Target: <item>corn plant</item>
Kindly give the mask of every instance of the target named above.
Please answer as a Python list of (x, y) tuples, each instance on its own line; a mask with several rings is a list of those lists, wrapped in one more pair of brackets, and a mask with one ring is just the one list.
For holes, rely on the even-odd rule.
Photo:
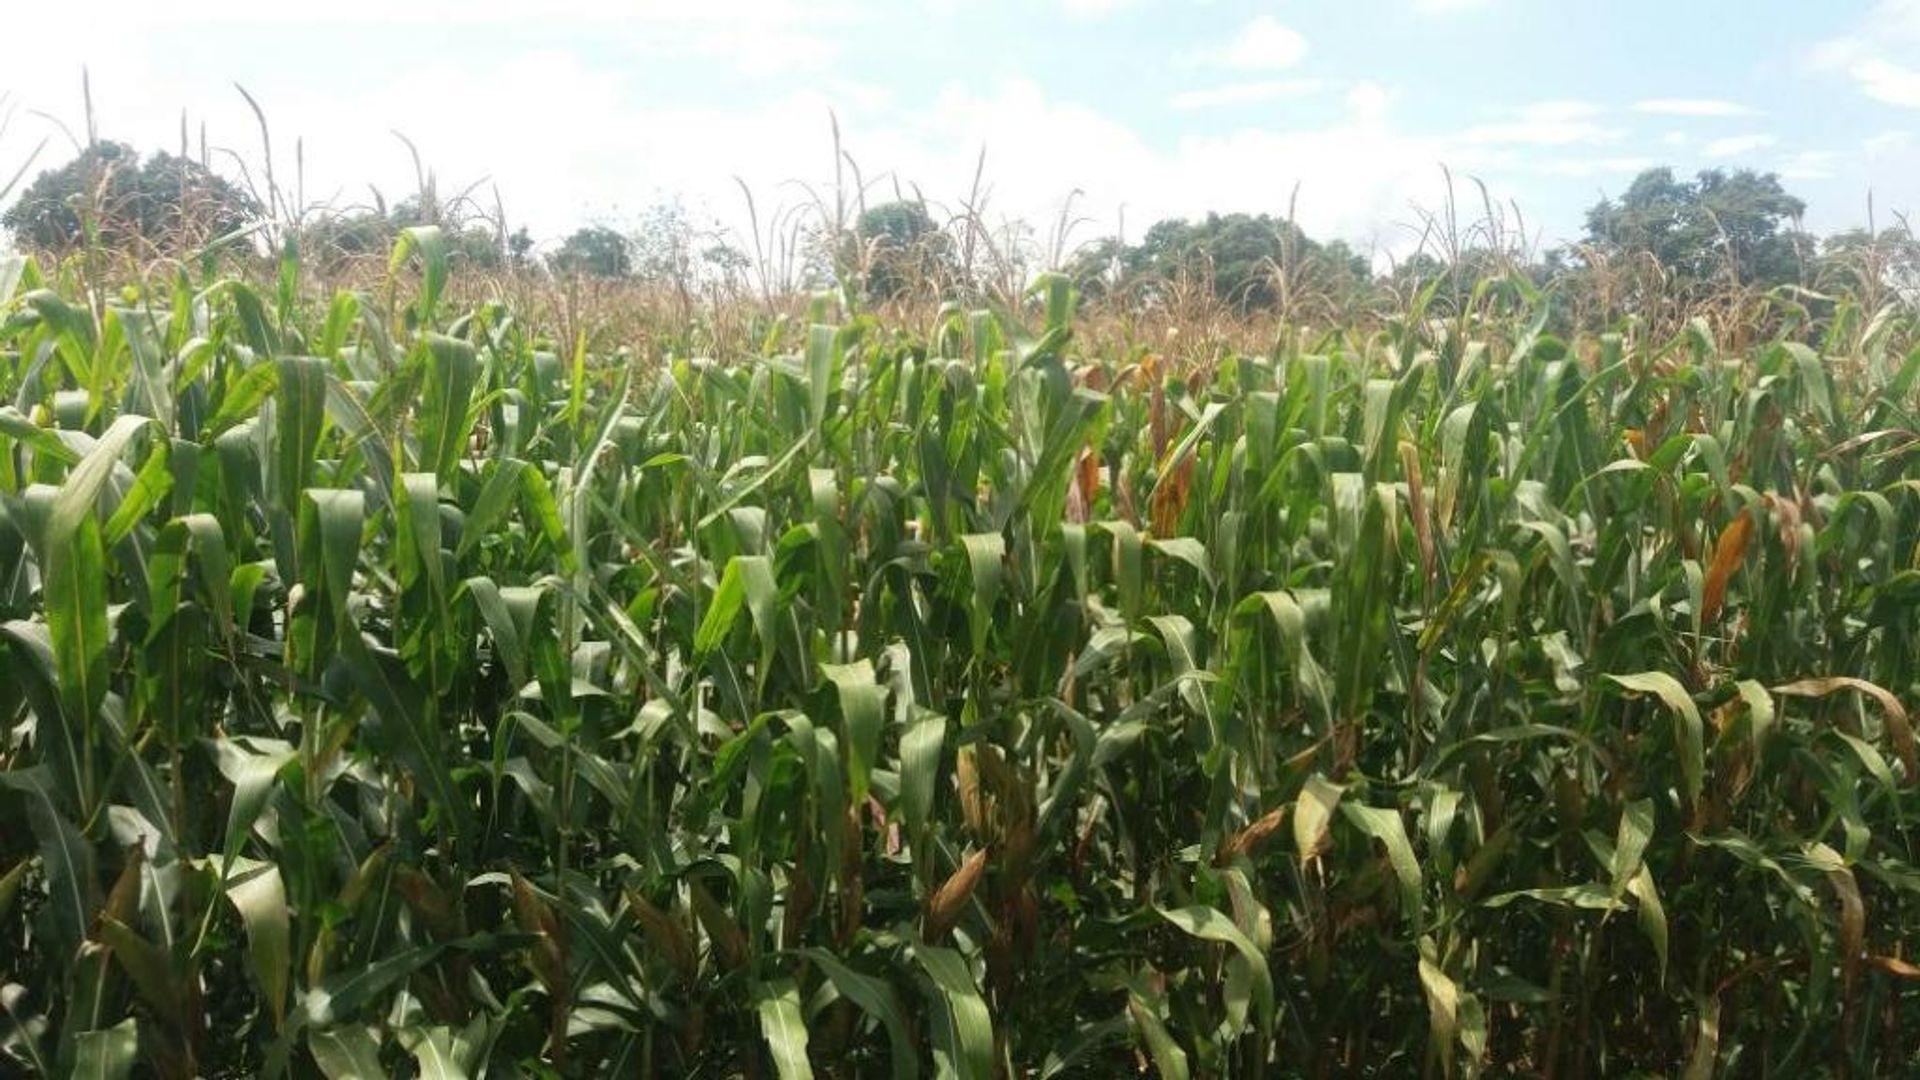
[(1043, 277), (1023, 306), (886, 326), (825, 296), (764, 334), (764, 352), (705, 359), (556, 335), (497, 302), (450, 311), (444, 240), (430, 227), (402, 234), (385, 290), (309, 296), (291, 249), (267, 283), (184, 271), (90, 306), (75, 283), (14, 261), (0, 271), (0, 1062), (36, 1076), (1050, 1076), (1893, 1075), (1920, 1068), (1913, 702), (1920, 691), (1920, 367), (1899, 314), (1842, 309), (1823, 329), (1731, 354), (1699, 323), (1667, 341), (1633, 323), (1565, 342), (1543, 332), (1554, 298), (1498, 280), (1452, 319), (1413, 309), (1375, 332), (1289, 333), (1270, 353), (1196, 359), (1080, 351), (1069, 284)]

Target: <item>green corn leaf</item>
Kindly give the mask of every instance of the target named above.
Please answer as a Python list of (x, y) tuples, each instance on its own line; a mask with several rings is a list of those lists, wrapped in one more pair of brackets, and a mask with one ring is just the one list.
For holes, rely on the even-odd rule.
[(1628, 804), (1622, 814), (1609, 867), (1610, 895), (1615, 901), (1624, 895), (1642, 867), (1642, 858), (1651, 839), (1654, 826), (1654, 807), (1651, 799), (1641, 799)]
[(0, 435), (13, 439), (31, 448), (35, 454), (61, 464), (72, 465), (80, 461), (81, 455), (70, 447), (53, 431), (38, 425), (12, 406), (0, 406)]
[[(1230, 979), (1227, 997), (1230, 1017), (1237, 1013), (1242, 1022), (1249, 1020), (1263, 1033), (1267, 1031), (1273, 1020), (1273, 989), (1271, 975), (1264, 955), (1230, 918), (1211, 908), (1197, 905), (1178, 909), (1160, 909), (1161, 916), (1186, 933), (1201, 940), (1229, 945), (1250, 977), (1250, 1000), (1235, 1002), (1237, 995)], [(1229, 1032), (1230, 1037), (1239, 1035), (1238, 1030)]]
[(772, 1052), (774, 1062), (781, 1080), (809, 1080), (814, 1075), (807, 1054), (808, 1037), (805, 1024), (800, 1013), (799, 991), (790, 978), (756, 984), (753, 996), (762, 1034)]
[(239, 851), (244, 847), (280, 776), (296, 759), (295, 751), (283, 747), (259, 751), (225, 740), (215, 743), (217, 763), (222, 774), (234, 787), (225, 833), (226, 839), (218, 872), (222, 881), (230, 880)]
[(431, 323), (439, 301), (448, 281), (449, 269), (448, 243), (444, 231), (437, 225), (403, 227), (399, 232), (389, 263), (389, 275), (396, 274), (417, 253), (422, 264), (423, 284), (418, 306), (422, 323)]
[(943, 758), (948, 722), (941, 714), (929, 712), (922, 714), (900, 733), (900, 804), (915, 862), (924, 877), (932, 871), (930, 838), (934, 806), (942, 775), (940, 769)]
[(484, 540), (498, 532), (507, 514), (522, 494), (523, 474), (532, 468), (528, 463), (508, 456), (497, 462), (477, 498), (470, 506), (457, 551), (458, 556), (463, 559)]
[(54, 956), (70, 957), (88, 931), (102, 902), (93, 848), (57, 804), (56, 787), (45, 766), (0, 773), (0, 785), (17, 793), (25, 804), (28, 825), (39, 842), (40, 867), (45, 878), (50, 926), (54, 929)]
[(1668, 964), (1669, 948), (1668, 922), (1664, 907), (1650, 871), (1643, 863), (1627, 884), (1626, 891), (1635, 898), (1640, 925), (1654, 948), (1659, 964), (1657, 978), (1664, 984)]
[[(1050, 1050), (1043, 1061), (1039, 1075), (1041, 1080), (1047, 1080), (1064, 1075), (1072, 1068), (1085, 1064), (1109, 1043), (1126, 1039), (1131, 1027), (1130, 1017), (1120, 1016), (1079, 1025), (1066, 1039)], [(1161, 1075), (1168, 1075), (1163, 1067)]]
[(311, 476), (325, 419), (328, 390), (328, 374), (326, 360), (310, 357), (285, 356), (277, 358), (278, 377), (274, 392), (274, 488), (281, 506), (291, 514), (298, 514), (300, 496)]
[(828, 405), (835, 390), (841, 361), (838, 332), (835, 327), (817, 324), (809, 327), (806, 350), (806, 358), (809, 393), (809, 416), (816, 431), (824, 425), (828, 417)]
[(325, 1028), (358, 1015), (382, 993), (399, 981), (437, 959), (446, 948), (442, 944), (409, 947), (356, 968), (337, 973), (305, 992), (302, 1002), (303, 1019), (310, 1028)]
[(431, 617), (440, 622), (448, 618), (445, 568), (442, 557), (440, 498), (437, 478), (430, 474), (408, 473), (401, 476), (401, 498), (395, 501), (398, 539), (399, 577), (403, 589), (414, 586), (423, 579), (427, 585)]
[(1423, 877), (1399, 812), (1346, 801), (1340, 804), (1341, 812), (1358, 828), (1383, 844), (1401, 890), (1400, 901), (1401, 913), (1416, 929), (1422, 922)]
[(102, 914), (95, 928), (95, 938), (112, 951), (115, 961), (127, 975), (144, 1003), (169, 1027), (178, 1030), (184, 1026), (185, 1005), (183, 992), (177, 984), (166, 952), (111, 915)]
[(404, 1030), (400, 1033), (401, 1042), (413, 1056), (418, 1066), (421, 1080), (466, 1080), (468, 1074), (461, 1061), (455, 1033), (445, 1025), (426, 1028), (415, 1028)]
[(243, 370), (237, 377), (231, 378), (220, 399), (220, 404), (204, 426), (208, 434), (217, 436), (252, 418), (260, 411), (260, 407), (278, 387), (281, 376), (281, 366), (270, 362), (259, 362)]
[(862, 661), (856, 664), (820, 666), (822, 673), (835, 688), (843, 726), (842, 735), (848, 755), (847, 775), (850, 801), (856, 805), (864, 802), (868, 793), (872, 771), (879, 761), (880, 741), (884, 719), (885, 695), (875, 678), (871, 663)]
[(316, 1065), (329, 1080), (364, 1080), (369, 1077), (385, 1076), (389, 1073), (380, 1060), (379, 1043), (370, 1028), (354, 1025), (309, 1030), (307, 1037), (307, 1045)]
[(1697, 802), (1702, 789), (1704, 776), (1704, 731), (1701, 717), (1691, 696), (1676, 678), (1661, 672), (1645, 672), (1629, 675), (1606, 675), (1608, 680), (1628, 690), (1657, 696), (1674, 716), (1674, 747), (1689, 804)]
[[(91, 744), (94, 719), (107, 691), (107, 576), (103, 538), (95, 508), (101, 493), (130, 442), (149, 427), (152, 421), (135, 415), (118, 417), (90, 451), (72, 469), (53, 501), (41, 541), (46, 617), (59, 675), (62, 716), (71, 727), (69, 740), (84, 752)], [(86, 787), (74, 795), (91, 801), (91, 777), (81, 778)]]
[(912, 956), (928, 977), (927, 996), (934, 1009), (933, 1050), (936, 1066), (941, 1075), (958, 1077), (962, 1080), (988, 1080), (993, 1074), (994, 1036), (990, 1013), (961, 955), (950, 949), (917, 944), (912, 950)]
[(1145, 1044), (1159, 1075), (1169, 1080), (1186, 1080), (1190, 1075), (1189, 1059), (1185, 1051), (1176, 1040), (1161, 1015), (1163, 996), (1154, 990), (1142, 979), (1135, 979), (1129, 989), (1128, 1017), (1141, 1042)]
[(893, 1076), (898, 1080), (910, 1080), (919, 1074), (918, 1053), (909, 1033), (910, 1029), (897, 996), (891, 986), (881, 979), (855, 971), (825, 949), (813, 948), (802, 951), (804, 956), (819, 966), (841, 995), (854, 1003), (883, 1026), (889, 1041)]
[(58, 675), (60, 706), (56, 714), (46, 717), (47, 724), (64, 726), (59, 738), (74, 758), (62, 778), (70, 780), (69, 797), (90, 809), (96, 796), (94, 759), (96, 717), (107, 692), (109, 630), (106, 589), (108, 577), (100, 525), (91, 515), (83, 517), (62, 533), (49, 533), (43, 583), (47, 629)]
[(426, 335), (425, 390), (419, 411), (420, 467), (436, 475), (442, 483), (451, 483), (459, 462), (465, 454), (476, 414), (471, 410), (471, 398), (479, 373), (479, 363), (474, 349), (469, 343), (438, 334)]
[(426, 695), (397, 658), (385, 653), (376, 653), (354, 638), (354, 646), (345, 652), (347, 663), (380, 724), (371, 741), (401, 762), (438, 811), (441, 827), (453, 838), (474, 836), (471, 808), (452, 773), (440, 730), (435, 726)]
[(135, 1020), (129, 1018), (110, 1028), (84, 1032), (75, 1039), (72, 1080), (122, 1080), (131, 1076), (138, 1059), (138, 1030)]
[(107, 521), (103, 531), (103, 545), (110, 549), (129, 535), (135, 527), (172, 489), (174, 478), (170, 462), (170, 444), (156, 441), (153, 449)]
[(284, 885), (278, 866), (245, 859), (234, 859), (232, 875), (225, 880), (224, 891), (240, 917), (248, 939), (250, 956), (255, 976), (270, 1009), (277, 1030), (284, 1024), (290, 976), (291, 948), (291, 919)]
[(969, 617), (973, 655), (984, 660), (987, 641), (992, 627), (995, 608), (1002, 590), (1005, 549), (1004, 538), (997, 534), (973, 534), (960, 537), (966, 558), (971, 586)]
[(0, 919), (9, 913), (31, 862), (28, 858), (20, 858), (11, 869), (0, 875)]
[(739, 556), (727, 564), (717, 588), (707, 607), (694, 639), (694, 654), (702, 657), (710, 655), (724, 643), (747, 599), (746, 572)]

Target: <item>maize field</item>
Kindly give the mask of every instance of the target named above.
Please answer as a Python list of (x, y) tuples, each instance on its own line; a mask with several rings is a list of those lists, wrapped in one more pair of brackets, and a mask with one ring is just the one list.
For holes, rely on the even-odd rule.
[(1552, 295), (1493, 279), (1454, 313), (1416, 305), (1376, 327), (1287, 332), (1264, 354), (1092, 348), (1066, 278), (1043, 276), (1023, 305), (886, 320), (827, 295), (756, 323), (760, 348), (711, 357), (573, 332), (498, 300), (460, 301), (439, 234), (404, 232), (385, 286), (319, 296), (291, 251), (267, 274), (222, 277), (190, 265), (102, 295), (70, 269), (0, 263), (0, 1074), (54, 1077), (1042, 1077), (1897, 1076), (1920, 1071), (1920, 775), (1911, 710), (1920, 697), (1920, 359), (1906, 315), (1849, 304), (1733, 347), (1700, 320), (1669, 336), (1635, 322), (1563, 339), (1545, 331)]

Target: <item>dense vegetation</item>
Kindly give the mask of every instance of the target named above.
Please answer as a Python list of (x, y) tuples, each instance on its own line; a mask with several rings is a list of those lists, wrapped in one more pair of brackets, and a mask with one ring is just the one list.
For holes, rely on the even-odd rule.
[[(263, 213), (262, 205), (249, 193), (198, 161), (160, 151), (144, 159), (127, 144), (108, 141), (86, 147), (68, 163), (40, 174), (0, 216), (0, 223), (22, 247), (37, 249), (70, 249), (90, 244), (125, 249), (148, 237), (168, 236), (196, 244), (247, 226)], [(0, 188), (0, 200), (11, 192)]]
[[(678, 201), (657, 202), (621, 223), (593, 222), (543, 244), (509, 223), (496, 191), (445, 190), (415, 154), (416, 192), (391, 204), (375, 189), (364, 199), (307, 203), (275, 184), (268, 138), (265, 162), (230, 179), (217, 170), (203, 134), (198, 154), (140, 154), (126, 144), (93, 141), (65, 164), (42, 172), (0, 219), (17, 248), (59, 254), (105, 249), (144, 262), (294, 239), (310, 272), (329, 278), (354, 277), (354, 268), (379, 271), (402, 230), (436, 227), (456, 270), (669, 288), (682, 296), (761, 299), (847, 284), (876, 304), (927, 303), (958, 297), (1010, 302), (1040, 270), (1059, 268), (1087, 299), (1164, 309), (1213, 305), (1237, 321), (1258, 316), (1347, 327), (1402, 310), (1422, 287), (1443, 278), (1442, 306), (1458, 307), (1486, 276), (1521, 276), (1562, 296), (1549, 329), (1564, 334), (1669, 307), (1682, 318), (1739, 291), (1850, 292), (1875, 311), (1884, 292), (1920, 298), (1920, 243), (1905, 224), (1817, 237), (1801, 227), (1805, 204), (1774, 173), (1715, 168), (1684, 179), (1667, 167), (1646, 168), (1616, 197), (1603, 197), (1587, 210), (1581, 237), (1542, 249), (1517, 207), (1497, 205), (1482, 186), (1464, 216), (1451, 184), (1443, 208), (1410, 211), (1411, 252), (1391, 261), (1337, 239), (1313, 239), (1288, 215), (1223, 213), (1152, 223), (1137, 239), (1099, 233), (1108, 225), (1076, 215), (1071, 199), (1047, 231), (992, 213), (982, 176), (955, 205), (941, 205), (895, 184), (887, 199), (836, 146), (837, 180), (829, 191), (760, 211), (747, 190), (748, 236), (690, 211)], [(4, 202), (26, 169), (0, 190)]]
[(0, 263), (0, 1068), (50, 1076), (1116, 1075), (1892, 1075), (1920, 1068), (1913, 703), (1920, 691), (1920, 356), (1897, 301), (1781, 320), (1777, 337), (1733, 348), (1698, 318), (1671, 335), (1635, 318), (1563, 341), (1544, 330), (1559, 300), (1518, 277), (1481, 279), (1463, 303), (1430, 309), (1439, 280), (1373, 329), (1280, 333), (1268, 352), (1191, 354), (1085, 343), (1068, 279), (1048, 276), (1021, 302), (887, 323), (834, 299), (748, 315), (756, 348), (711, 358), (565, 333), (494, 300), (455, 310), (446, 235), (403, 229), (383, 286), (318, 297), (291, 252), (264, 285), (194, 267), (103, 294), (71, 264)]

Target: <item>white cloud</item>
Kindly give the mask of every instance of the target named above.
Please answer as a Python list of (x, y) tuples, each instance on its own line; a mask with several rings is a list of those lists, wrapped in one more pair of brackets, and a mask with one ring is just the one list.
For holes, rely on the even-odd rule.
[(1738, 156), (1769, 148), (1776, 144), (1777, 140), (1773, 135), (1755, 133), (1718, 138), (1707, 143), (1703, 149), (1704, 154), (1711, 158), (1721, 158)]
[[(972, 156), (984, 141), (994, 210), (1045, 225), (1071, 191), (1081, 191), (1073, 209), (1093, 222), (1081, 238), (1113, 229), (1123, 208), (1130, 234), (1157, 219), (1231, 209), (1285, 214), (1297, 188), (1297, 220), (1313, 236), (1342, 237), (1376, 250), (1403, 252), (1418, 236), (1400, 225), (1415, 220), (1414, 206), (1438, 206), (1446, 193), (1440, 163), (1457, 166), (1457, 182), (1472, 174), (1522, 168), (1526, 154), (1506, 156), (1451, 135), (1401, 131), (1393, 121), (1394, 93), (1378, 84), (1363, 81), (1345, 91), (1341, 115), (1325, 123), (1281, 129), (1247, 126), (1217, 134), (1191, 134), (1171, 146), (1150, 145), (1128, 128), (1090, 107), (1052, 98), (1033, 82), (1013, 81), (984, 92), (952, 87), (929, 109), (920, 109), (911, 129), (881, 144), (872, 141), (864, 124), (844, 124), (852, 153), (864, 164), (886, 164), (904, 176), (935, 180), (946, 186), (926, 192), (936, 202), (957, 196), (971, 174)], [(1498, 176), (1488, 175), (1499, 201), (1509, 193)], [(876, 131), (889, 127), (888, 117), (874, 117)]]
[(1836, 175), (1835, 166), (1842, 156), (1837, 151), (1821, 150), (1817, 151), (1802, 151), (1791, 155), (1782, 162), (1778, 170), (1781, 176), (1790, 180), (1812, 180), (1831, 179)]
[(1598, 122), (1605, 110), (1591, 103), (1578, 101), (1545, 101), (1524, 106), (1508, 111), (1511, 118), (1472, 126), (1461, 135), (1470, 144), (1493, 145), (1559, 146), (1613, 142), (1624, 136), (1625, 132)]
[(1755, 115), (1755, 110), (1743, 104), (1723, 99), (1701, 98), (1656, 98), (1637, 101), (1631, 106), (1633, 110), (1642, 114), (1687, 117), (1734, 117)]
[(1096, 18), (1110, 15), (1122, 9), (1133, 5), (1134, 0), (1061, 0), (1062, 7), (1071, 15), (1088, 18)]
[(1183, 91), (1170, 96), (1167, 103), (1170, 108), (1185, 111), (1304, 98), (1320, 93), (1327, 87), (1321, 79), (1292, 79), (1251, 81)]
[(401, 5), (379, 0), (331, 0), (327, 3), (260, 4), (250, 0), (179, 0), (163, 7), (124, 0), (75, 0), (78, 11), (125, 23), (146, 26), (280, 27), (418, 25), (441, 27), (504, 24), (606, 23), (629, 24), (741, 24), (758, 21), (798, 25), (812, 18), (845, 19), (852, 11), (843, 3), (813, 5), (791, 0), (706, 0), (698, 5), (671, 0), (551, 0), (536, 7), (516, 0), (415, 0)]
[(1920, 0), (1880, 0), (1854, 28), (1844, 35), (1818, 43), (1808, 54), (1808, 65), (1815, 70), (1843, 72), (1853, 80), (1859, 92), (1872, 99), (1904, 108), (1920, 108), (1920, 71), (1888, 57), (1912, 57), (1920, 47)]
[(1881, 102), (1907, 108), (1920, 108), (1920, 71), (1876, 56), (1868, 56), (1855, 61), (1847, 68), (1862, 93)]
[[(795, 205), (831, 188), (835, 164), (828, 123), (831, 109), (874, 197), (891, 197), (895, 175), (951, 209), (964, 197), (983, 145), (990, 217), (1025, 220), (1044, 230), (1077, 188), (1076, 210), (1111, 230), (1123, 205), (1128, 223), (1232, 208), (1282, 213), (1298, 183), (1300, 221), (1313, 234), (1401, 244), (1410, 204), (1437, 205), (1442, 193), (1441, 161), (1465, 171), (1500, 166), (1488, 152), (1449, 135), (1408, 132), (1393, 121), (1393, 92), (1371, 81), (1323, 88), (1341, 95), (1334, 118), (1230, 130), (1153, 144), (1101, 105), (1064, 99), (1029, 80), (958, 84), (926, 94), (900, 89), (897, 98), (871, 86), (823, 75), (748, 83), (723, 103), (703, 94), (661, 97), (631, 63), (554, 47), (480, 57), (454, 49), (428, 51), (408, 67), (360, 67), (346, 80), (324, 65), (278, 66), (246, 77), (271, 122), (280, 178), (291, 177), (295, 140), (303, 146), (307, 200), (364, 203), (371, 184), (393, 201), (413, 191), (413, 164), (390, 130), (411, 136), (445, 194), (484, 179), (477, 196), (489, 204), (497, 187), (511, 223), (548, 239), (596, 218), (616, 223), (663, 197), (683, 196), (689, 211), (745, 226), (737, 175), (754, 191), (763, 225), (779, 204)], [(88, 44), (103, 135), (147, 147), (173, 146), (183, 108), (218, 146), (233, 146), (257, 174), (260, 157), (251, 116), (227, 81), (232, 69), (168, 63), (137, 25), (116, 24)], [(42, 108), (73, 120), (78, 112), (78, 80), (72, 59), (43, 52), (16, 58), (0, 82), (22, 88), (20, 120), (0, 140), (0, 160), (18, 161), (46, 129), (25, 112)], [(702, 53), (723, 73), (740, 61), (726, 53)], [(1241, 50), (1241, 59), (1280, 59), (1271, 47)], [(1278, 41), (1258, 30), (1240, 42)]]
[(1881, 157), (1904, 148), (1913, 142), (1913, 133), (1905, 130), (1891, 130), (1878, 133), (1863, 140), (1862, 147), (1869, 158)]
[(1354, 122), (1361, 124), (1378, 124), (1384, 121), (1393, 101), (1393, 93), (1373, 81), (1362, 81), (1351, 88), (1345, 97), (1345, 103)]
[[(957, 207), (984, 146), (989, 217), (1025, 220), (1044, 230), (1076, 190), (1075, 211), (1110, 231), (1123, 206), (1128, 223), (1229, 209), (1284, 213), (1297, 183), (1299, 221), (1312, 235), (1343, 237), (1387, 251), (1411, 242), (1412, 205), (1437, 206), (1444, 195), (1443, 161), (1460, 177), (1482, 174), (1504, 199), (1511, 179), (1534, 171), (1523, 146), (1488, 139), (1487, 132), (1412, 133), (1395, 123), (1393, 91), (1367, 80), (1347, 86), (1334, 119), (1279, 129), (1250, 125), (1158, 146), (1095, 106), (1059, 98), (1029, 79), (945, 87), (930, 100), (896, 98), (870, 85), (808, 78), (791, 90), (736, 104), (657, 98), (626, 68), (560, 50), (535, 50), (484, 63), (450, 53), (388, 75), (348, 83), (288, 76), (252, 87), (270, 116), (282, 179), (291, 174), (292, 143), (303, 141), (308, 199), (360, 203), (373, 183), (391, 200), (412, 192), (412, 163), (389, 129), (413, 137), (445, 194), (484, 178), (483, 201), (498, 187), (511, 223), (548, 239), (596, 218), (617, 222), (663, 197), (682, 196), (690, 210), (745, 228), (735, 175), (750, 185), (764, 225), (778, 204), (795, 205), (831, 188), (834, 164), (828, 121), (830, 109), (874, 199), (919, 182), (935, 204)], [(170, 65), (150, 65), (134, 50), (94, 81), (104, 135), (146, 146), (169, 146), (183, 105), (258, 170), (251, 114), (220, 78)], [(1577, 108), (1551, 107), (1515, 111), (1516, 122), (1584, 123)], [(72, 115), (76, 91), (28, 104)], [(0, 152), (14, 151), (22, 133), (9, 132)], [(535, 146), (538, 152), (505, 154), (506, 146)]]
[[(308, 197), (360, 201), (371, 181), (391, 199), (411, 193), (413, 165), (389, 129), (414, 137), (445, 193), (485, 177), (484, 200), (497, 185), (510, 219), (545, 239), (600, 216), (617, 223), (666, 194), (737, 225), (744, 216), (734, 175), (751, 185), (764, 224), (777, 203), (792, 205), (829, 190), (835, 166), (827, 121), (831, 109), (875, 199), (918, 181), (934, 203), (953, 209), (965, 194), (983, 145), (990, 218), (1022, 218), (1044, 231), (1076, 188), (1075, 212), (1098, 222), (1083, 234), (1112, 230), (1123, 206), (1131, 235), (1157, 218), (1235, 209), (1284, 213), (1298, 184), (1298, 217), (1307, 232), (1401, 252), (1415, 234), (1399, 227), (1445, 198), (1444, 162), (1464, 193), (1470, 176), (1486, 180), (1497, 205), (1514, 195), (1529, 212), (1587, 178), (1613, 179), (1644, 168), (1664, 123), (1629, 141), (1632, 112), (1581, 101), (1540, 101), (1433, 127), (1410, 127), (1392, 87), (1356, 77), (1290, 78), (1307, 45), (1279, 46), (1293, 32), (1261, 19), (1205, 63), (1255, 65), (1248, 75), (1187, 70), (1189, 88), (1165, 101), (1174, 110), (1245, 105), (1202, 130), (1156, 138), (1103, 98), (1064, 98), (1036, 80), (971, 77), (942, 89), (938, 80), (888, 90), (835, 74), (839, 23), (810, 27), (791, 3), (713, 1), (706, 10), (766, 13), (771, 29), (730, 28), (727, 18), (662, 6), (658, 22), (595, 22), (612, 49), (516, 48), (518, 23), (484, 56), (452, 47), (424, 51), (408, 66), (354, 66), (345, 77), (325, 64), (254, 67), (246, 80), (269, 113), (282, 179), (291, 173), (293, 141), (304, 140)], [(244, 67), (180, 64), (146, 40), (162, 15), (104, 28), (87, 46), (104, 136), (171, 148), (182, 108), (254, 165), (258, 158), (252, 119), (226, 79)], [(43, 131), (26, 111), (45, 108), (71, 120), (78, 111), (77, 65), (70, 55), (24, 49), (0, 78), (23, 93), (17, 126), (0, 139), (0, 163), (16, 163)], [(687, 50), (727, 86), (727, 94), (661, 93), (632, 56)], [(821, 34), (808, 74), (783, 79), (732, 78), (789, 56), (788, 34)], [(510, 18), (510, 5), (484, 0), (458, 19)], [(369, 19), (413, 19), (362, 0), (339, 1)], [(1546, 229), (1575, 228), (1572, 209), (1547, 203)], [(615, 0), (562, 0), (571, 9), (613, 11)], [(1272, 105), (1315, 93), (1312, 111)], [(49, 14), (40, 29), (60, 29)]]
[[(597, 217), (636, 210), (669, 193), (682, 193), (732, 215), (740, 200), (730, 181), (737, 172), (763, 195), (794, 175), (831, 173), (830, 108), (844, 116), (872, 112), (882, 98), (870, 88), (827, 83), (746, 108), (651, 100), (618, 65), (593, 65), (566, 51), (537, 49), (482, 63), (453, 53), (430, 55), (403, 70), (346, 81), (287, 74), (248, 81), (270, 122), (279, 183), (292, 189), (296, 140), (304, 158), (303, 194), (309, 203), (365, 204), (372, 186), (392, 201), (412, 193), (417, 179), (407, 151), (391, 132), (402, 132), (417, 145), (443, 196), (483, 181), (475, 195), (490, 208), (496, 187), (514, 224), (548, 237)], [(93, 56), (92, 87), (102, 137), (127, 141), (142, 149), (176, 148), (184, 108), (196, 143), (203, 120), (217, 165), (229, 167), (220, 147), (230, 147), (258, 179), (262, 155), (252, 114), (219, 72), (149, 62), (149, 53), (123, 42)], [(44, 131), (25, 111), (43, 108), (78, 128), (79, 76), (56, 59), (44, 62), (53, 78), (29, 84), (36, 93), (20, 95), (21, 116), (0, 147), (0, 161), (20, 159)], [(67, 154), (58, 135), (40, 165), (56, 163)], [(698, 153), (661, 153), (661, 147), (700, 148)]]
[(1655, 162), (1651, 159), (1642, 157), (1608, 157), (1595, 159), (1565, 159), (1544, 161), (1533, 170), (1542, 175), (1553, 176), (1584, 177), (1634, 174), (1654, 166)]
[(1197, 56), (1198, 61), (1244, 70), (1281, 70), (1297, 64), (1308, 51), (1307, 38), (1270, 16), (1261, 15), (1243, 26), (1229, 43), (1219, 50)]
[(1691, 143), (1692, 137), (1684, 131), (1669, 131), (1662, 135), (1660, 141), (1663, 145), (1678, 147), (1685, 147)]
[(1920, 41), (1920, 0), (1879, 0), (1847, 33), (1816, 43), (1807, 56), (1812, 67), (1827, 69), (1844, 69), (1850, 62), (1890, 47), (1897, 48)]
[(1549, 100), (1526, 104), (1513, 111), (1524, 120), (1542, 122), (1568, 122), (1590, 119), (1601, 115), (1605, 112), (1604, 108), (1594, 103), (1577, 100)]

